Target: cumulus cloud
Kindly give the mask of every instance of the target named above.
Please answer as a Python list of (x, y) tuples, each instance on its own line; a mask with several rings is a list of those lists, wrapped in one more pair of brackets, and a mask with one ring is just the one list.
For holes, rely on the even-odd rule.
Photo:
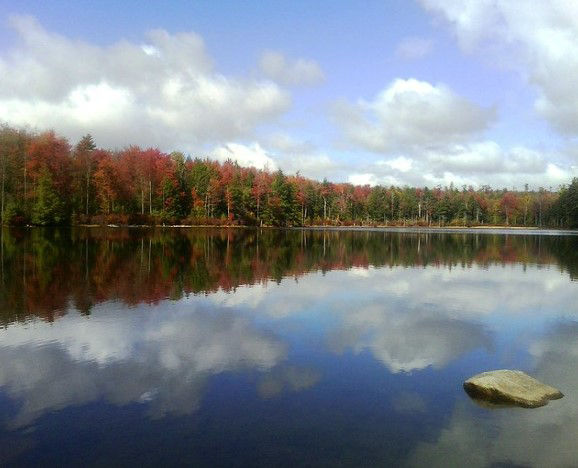
[(555, 151), (541, 151), (523, 146), (504, 147), (492, 140), (483, 140), (466, 143), (456, 143), (419, 148), (407, 148), (403, 155), (380, 159), (364, 166), (365, 173), (355, 173), (350, 175), (349, 180), (354, 183), (365, 180), (369, 184), (427, 186), (448, 185), (452, 182), (456, 185), (470, 185), (477, 187), (489, 184), (499, 188), (516, 186), (520, 189), (526, 182), (531, 188), (546, 187), (555, 187), (569, 182), (571, 175), (578, 175), (578, 171), (564, 153)]
[(303, 176), (314, 179), (320, 180), (328, 176), (338, 176), (345, 167), (333, 159), (327, 154), (321, 151), (312, 144), (294, 139), (284, 134), (276, 134), (266, 139), (263, 145), (256, 141), (246, 144), (230, 142), (213, 148), (209, 153), (210, 157), (219, 161), (233, 160), (242, 166), (251, 166), (272, 171), (280, 169), (287, 174), (294, 174), (298, 172)]
[(485, 141), (462, 145), (453, 145), (447, 148), (442, 152), (434, 150), (425, 152), (425, 157), (436, 171), (447, 171), (457, 174), (464, 174), (481, 173), (486, 174), (509, 173), (520, 175), (525, 174), (543, 174), (547, 168), (548, 160), (544, 154), (524, 147), (515, 147), (506, 151), (493, 141)]
[(382, 163), (389, 166), (393, 169), (403, 172), (409, 172), (411, 169), (413, 164), (411, 159), (402, 156), (390, 160), (384, 161)]
[(336, 160), (324, 151), (312, 143), (308, 141), (297, 139), (285, 133), (277, 132), (263, 138), (263, 145), (269, 148), (267, 152), (274, 159), (276, 166), (289, 174), (294, 174), (298, 172), (303, 176), (317, 180), (321, 180), (327, 177), (341, 179), (347, 169), (346, 165)]
[(201, 37), (194, 33), (170, 34), (163, 30), (150, 30), (143, 45), (123, 40), (108, 46), (100, 46), (78, 41), (47, 31), (31, 17), (13, 16), (10, 23), (19, 36), (18, 45), (0, 56), (0, 114), (7, 123), (14, 125), (31, 125), (42, 129), (53, 128), (74, 140), (89, 130), (101, 146), (119, 146), (134, 142), (145, 145), (158, 145), (167, 150), (183, 145), (226, 141), (251, 134), (256, 127), (281, 115), (290, 105), (290, 96), (273, 82), (227, 77), (215, 71)]
[(277, 169), (277, 164), (267, 152), (263, 149), (259, 143), (255, 142), (249, 145), (245, 145), (236, 143), (228, 143), (222, 146), (215, 148), (210, 154), (211, 158), (215, 159), (222, 162), (229, 160), (235, 161), (242, 166), (253, 166), (260, 169), (264, 169), (267, 168), (272, 171)]
[(374, 186), (378, 184), (378, 180), (375, 174), (369, 173), (353, 173), (348, 176), (348, 182), (355, 185), (367, 185)]
[(294, 173), (298, 172), (303, 176), (317, 180), (321, 180), (333, 174), (338, 174), (343, 170), (343, 166), (331, 158), (328, 154), (321, 152), (311, 152), (313, 153), (291, 154), (285, 154), (282, 161), (283, 167), (290, 173)]
[(524, 0), (461, 1), (447, 0), (419, 0), (425, 8), (440, 16), (450, 24), (464, 50), (471, 52), (479, 50), (487, 51), (504, 65), (517, 68), (539, 92), (535, 105), (537, 112), (549, 121), (555, 129), (564, 134), (578, 135), (578, 89), (575, 85), (575, 78), (578, 74), (578, 56), (575, 51), (578, 40), (578, 3), (564, 0), (533, 2), (530, 8)]
[(347, 176), (348, 181), (355, 184), (429, 186), (454, 184), (478, 187), (489, 184), (496, 188), (511, 187), (521, 188), (526, 182), (531, 188), (548, 187), (555, 188), (570, 181), (578, 172), (571, 148), (561, 149), (534, 148), (522, 145), (505, 146), (496, 141), (483, 138), (483, 134), (496, 117), (495, 109), (480, 106), (456, 94), (443, 84), (436, 85), (413, 79), (397, 79), (385, 88), (372, 100), (359, 99), (356, 103), (342, 102), (336, 105), (334, 114), (344, 136), (353, 147), (381, 155), (380, 159), (368, 157), (360, 160)]
[(325, 80), (325, 76), (319, 64), (315, 61), (300, 58), (292, 61), (287, 59), (282, 53), (273, 51), (267, 51), (262, 56), (259, 63), (261, 71), (268, 77), (274, 81), (283, 85), (290, 86), (311, 86), (320, 84)]
[(296, 139), (286, 133), (279, 132), (269, 135), (266, 139), (267, 145), (277, 151), (284, 153), (310, 153), (315, 151), (315, 146), (309, 142)]
[(397, 57), (407, 60), (413, 60), (422, 58), (429, 54), (433, 47), (433, 41), (430, 39), (415, 37), (408, 37), (401, 41), (398, 45), (395, 52)]
[(353, 143), (373, 152), (387, 152), (397, 148), (415, 145), (437, 144), (463, 140), (487, 128), (496, 115), (494, 109), (482, 107), (456, 94), (444, 84), (435, 85), (414, 79), (396, 79), (385, 88), (371, 101), (360, 99), (354, 104), (343, 102), (336, 106), (335, 115), (347, 138)]

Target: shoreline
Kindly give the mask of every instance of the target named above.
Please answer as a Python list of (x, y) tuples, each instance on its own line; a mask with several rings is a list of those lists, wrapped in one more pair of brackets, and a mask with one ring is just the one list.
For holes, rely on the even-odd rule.
[(377, 226), (332, 226), (328, 225), (287, 227), (267, 226), (223, 225), (219, 226), (209, 225), (119, 225), (111, 224), (107, 225), (85, 224), (58, 226), (3, 226), (7, 228), (26, 229), (49, 228), (126, 229), (242, 229), (269, 229), (315, 231), (341, 231), (364, 232), (386, 232), (409, 233), (458, 233), (469, 234), (473, 233), (515, 235), (578, 235), (578, 229), (568, 229), (512, 226), (487, 225), (466, 227), (462, 226)]
[(394, 227), (380, 226), (376, 227), (364, 226), (336, 227), (328, 226), (319, 226), (321, 227), (293, 228), (294, 229), (327, 230), (346, 230), (364, 232), (387, 232), (410, 233), (430, 233), (479, 234), (502, 234), (506, 235), (510, 234), (515, 235), (578, 235), (578, 230), (549, 228), (527, 227), (482, 226), (470, 227), (434, 227), (404, 226)]

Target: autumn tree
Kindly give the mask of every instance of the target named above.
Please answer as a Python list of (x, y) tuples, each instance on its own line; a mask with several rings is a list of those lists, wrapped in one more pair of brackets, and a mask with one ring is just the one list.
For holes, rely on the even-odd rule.
[(47, 199), (52, 199), (52, 194), (58, 197), (61, 202), (58, 209), (63, 219), (68, 217), (71, 199), (70, 194), (70, 172), (71, 167), (70, 146), (67, 139), (57, 136), (54, 132), (50, 131), (42, 134), (32, 140), (28, 148), (27, 168), (32, 187), (31, 195), (33, 202), (33, 218), (38, 216), (39, 206), (43, 206)]
[(271, 183), (269, 174), (264, 171), (258, 171), (255, 175), (253, 188), (252, 190), (252, 194), (255, 200), (256, 206), (256, 217), (259, 224), (261, 223), (261, 207), (263, 200), (268, 194), (270, 190)]
[(510, 218), (515, 211), (518, 207), (519, 203), (518, 197), (514, 193), (507, 191), (503, 195), (500, 201), (500, 206), (503, 213), (505, 217), (505, 221), (506, 225), (510, 225)]

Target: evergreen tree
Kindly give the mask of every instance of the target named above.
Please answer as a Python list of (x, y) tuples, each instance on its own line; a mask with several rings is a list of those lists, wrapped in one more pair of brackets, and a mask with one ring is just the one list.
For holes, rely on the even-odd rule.
[(275, 174), (271, 187), (271, 193), (265, 216), (268, 223), (277, 226), (290, 226), (299, 224), (300, 219), (298, 211), (299, 207), (296, 201), (295, 192), (295, 187), (288, 182), (283, 172), (279, 170)]
[(45, 167), (41, 172), (38, 181), (36, 195), (36, 199), (33, 207), (32, 218), (32, 223), (40, 225), (47, 225), (62, 224), (67, 218), (64, 202), (55, 190), (50, 172)]
[(76, 164), (76, 178), (77, 192), (76, 196), (77, 200), (74, 204), (79, 211), (83, 212), (88, 216), (91, 196), (91, 182), (92, 174), (94, 170), (92, 158), (96, 145), (91, 134), (84, 135), (76, 146), (73, 153)]

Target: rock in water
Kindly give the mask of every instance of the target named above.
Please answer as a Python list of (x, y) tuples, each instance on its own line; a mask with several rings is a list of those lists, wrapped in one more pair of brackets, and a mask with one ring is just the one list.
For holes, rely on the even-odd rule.
[(553, 387), (544, 384), (521, 371), (517, 370), (496, 370), (479, 374), (472, 377), (465, 381), (463, 385), (466, 392), (473, 398), (479, 399), (499, 404), (510, 404), (529, 408), (533, 408), (543, 406), (547, 404), (549, 400), (562, 398), (564, 396), (560, 391)]

